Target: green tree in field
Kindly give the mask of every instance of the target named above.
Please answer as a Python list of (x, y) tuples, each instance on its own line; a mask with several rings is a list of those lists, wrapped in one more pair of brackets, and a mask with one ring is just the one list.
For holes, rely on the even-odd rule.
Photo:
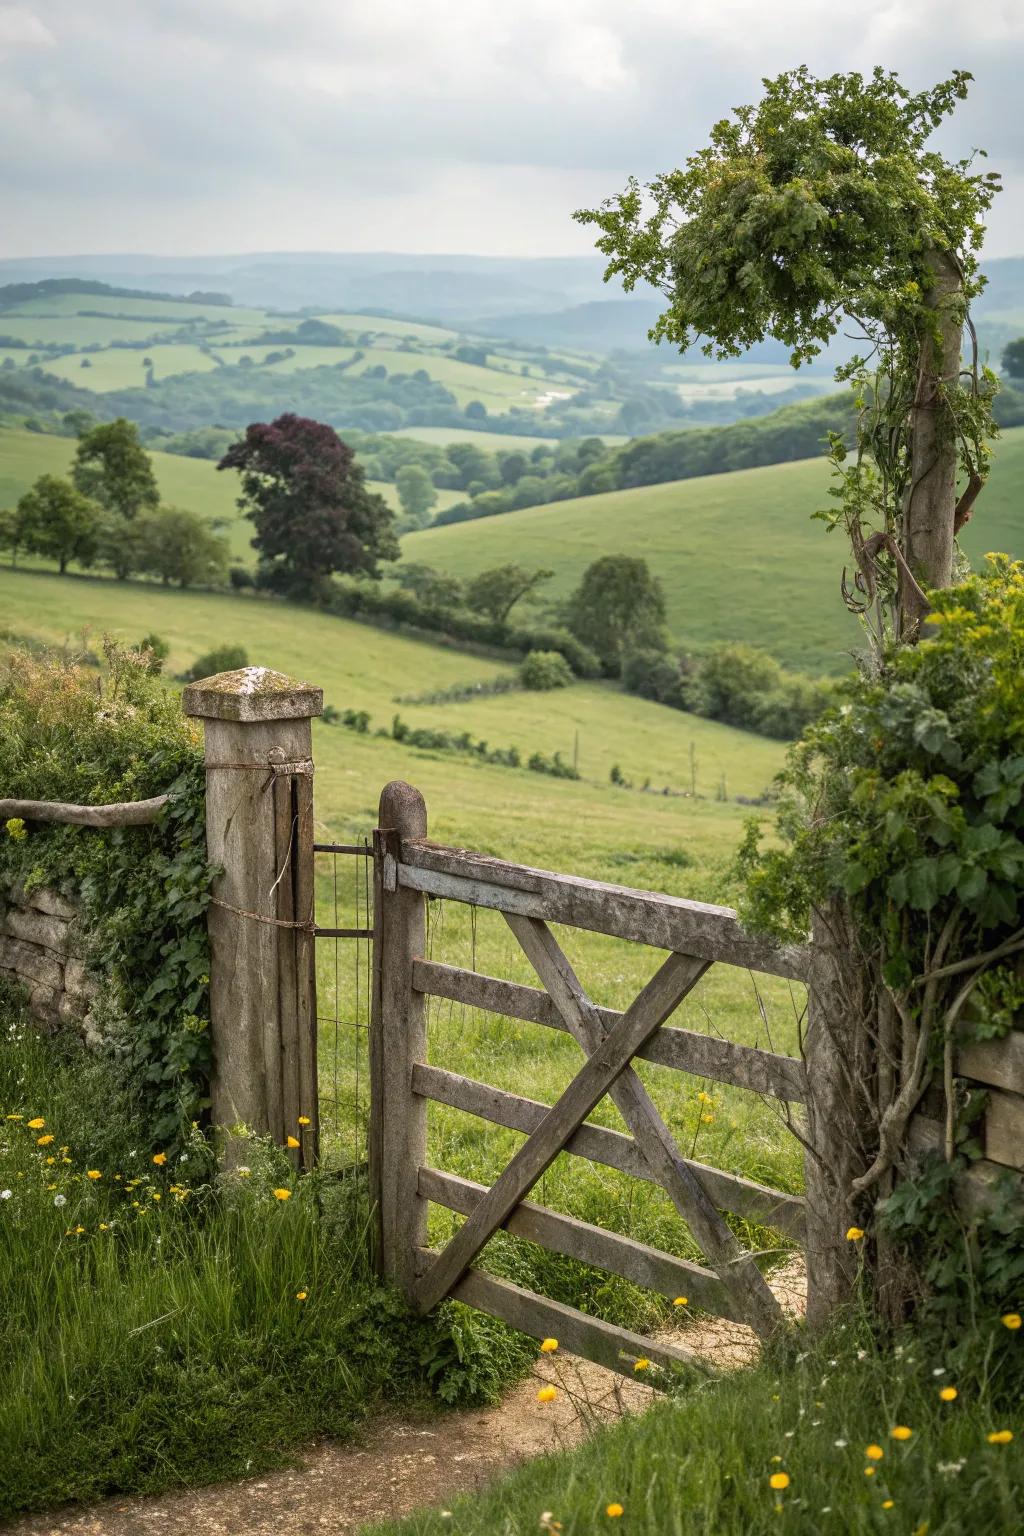
[(484, 487), (493, 488), (498, 482), (494, 457), (474, 443), (452, 443), (446, 447), (447, 457), (458, 473), (458, 488), (466, 490), (475, 482), (480, 482)]
[(80, 437), (72, 469), (72, 479), (77, 489), (120, 518), (130, 520), (146, 507), (159, 505), (159, 491), (150, 459), (139, 439), (137, 426), (122, 417), (94, 427)]
[(395, 482), (402, 507), (408, 518), (416, 524), (421, 526), (429, 520), (429, 514), (437, 501), (437, 491), (427, 471), (418, 464), (406, 464), (398, 470), (395, 477)]
[(183, 588), (195, 585), (212, 586), (222, 585), (226, 576), (229, 550), (227, 540), (213, 530), (205, 520), (193, 512), (169, 506), (162, 506), (146, 513), (137, 521), (141, 541), (139, 569), (160, 577), (165, 584), (175, 583)]
[(25, 549), (57, 561), (61, 575), (71, 560), (89, 567), (96, 558), (101, 509), (68, 481), (52, 475), (42, 475), (19, 501), (17, 511)]
[(466, 601), (469, 607), (500, 622), (505, 622), (514, 606), (554, 575), (553, 571), (541, 569), (533, 570), (511, 563), (480, 572), (466, 586)]
[(994, 376), (973, 358), (961, 373), (961, 338), (970, 301), (984, 286), (976, 258), (999, 177), (974, 170), (973, 158), (950, 161), (928, 145), (933, 132), (966, 96), (970, 75), (959, 71), (932, 88), (913, 95), (890, 71), (816, 78), (802, 67), (765, 82), (762, 99), (714, 125), (708, 146), (643, 188), (632, 178), (621, 195), (575, 216), (598, 229), (597, 244), (628, 291), (642, 281), (661, 289), (667, 305), (650, 335), (684, 348), (703, 336), (706, 354), (729, 358), (772, 335), (790, 347), (794, 366), (813, 359), (842, 326), (863, 334), (864, 352), (839, 374), (853, 381), (860, 415), (855, 458), (833, 437), (835, 509), (823, 515), (830, 526), (843, 525), (850, 537), (857, 569), (848, 604), (864, 614), (878, 647), (889, 634), (913, 640), (929, 607), (926, 589), (948, 587), (952, 578), (956, 537), (987, 475)]
[(567, 603), (567, 622), (572, 633), (598, 655), (607, 674), (619, 675), (626, 654), (634, 650), (664, 650), (665, 602), (662, 588), (643, 557), (609, 556), (600, 557), (587, 568), (579, 585)]
[(1009, 343), (1005, 348), (1002, 355), (1002, 367), (1007, 376), (1017, 383), (1024, 383), (1024, 336)]
[(462, 603), (464, 594), (462, 582), (455, 576), (420, 562), (401, 563), (395, 570), (395, 579), (399, 586), (408, 591), (425, 604), (442, 607), (455, 607)]
[(16, 567), (18, 551), (25, 547), (25, 520), (18, 507), (0, 509), (0, 549), (11, 551), (11, 564)]

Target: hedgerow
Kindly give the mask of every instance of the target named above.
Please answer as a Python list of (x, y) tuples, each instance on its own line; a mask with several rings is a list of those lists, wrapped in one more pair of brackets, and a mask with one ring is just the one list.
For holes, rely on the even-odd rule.
[(149, 669), (147, 655), (105, 642), (106, 670), (88, 669), (66, 656), (33, 657), (15, 649), (0, 672), (0, 780), (8, 797), (92, 804), (142, 799), (168, 792), (167, 806), (156, 824), (107, 830), (12, 820), (0, 835), (0, 886), (55, 886), (79, 900), (89, 966), (103, 986), (96, 1005), (108, 1046), (141, 1104), (155, 1144), (170, 1144), (205, 1110), (210, 1057), (208, 1014), (209, 957), (205, 917), (212, 875), (205, 848), (205, 788), (201, 746), (196, 728), (182, 716), (179, 701)]

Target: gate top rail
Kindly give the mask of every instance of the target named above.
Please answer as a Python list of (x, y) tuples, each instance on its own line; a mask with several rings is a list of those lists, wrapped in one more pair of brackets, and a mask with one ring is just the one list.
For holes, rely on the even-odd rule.
[(812, 946), (781, 946), (745, 931), (734, 909), (538, 869), (463, 849), (448, 847), (423, 839), (402, 838), (396, 845), (399, 854), (394, 875), (397, 886), (501, 911), (537, 918), (806, 983), (812, 975)]

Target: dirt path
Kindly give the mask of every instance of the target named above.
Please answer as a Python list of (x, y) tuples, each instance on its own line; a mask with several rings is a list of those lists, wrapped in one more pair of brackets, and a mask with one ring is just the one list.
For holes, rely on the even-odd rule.
[[(393, 1415), (374, 1420), (356, 1444), (325, 1444), (307, 1449), (293, 1468), (238, 1482), (150, 1497), (112, 1499), (96, 1506), (28, 1517), (3, 1528), (11, 1536), (283, 1536), (355, 1532), (371, 1522), (446, 1503), (479, 1488), (525, 1460), (579, 1443), (594, 1427), (647, 1407), (656, 1395), (641, 1384), (571, 1357), (552, 1356), (539, 1361), (534, 1375), (494, 1408), (415, 1419)], [(747, 1363), (756, 1352), (756, 1341), (748, 1329), (709, 1318), (684, 1333), (686, 1346), (722, 1369)], [(772, 1276), (772, 1286), (788, 1313), (802, 1311), (804, 1285), (801, 1265), (795, 1260)], [(539, 1405), (536, 1392), (548, 1380), (559, 1388), (555, 1402)]]

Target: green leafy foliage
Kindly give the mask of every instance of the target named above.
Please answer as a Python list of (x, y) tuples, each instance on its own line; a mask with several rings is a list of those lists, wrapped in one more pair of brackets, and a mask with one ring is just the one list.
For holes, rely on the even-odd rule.
[(104, 676), (59, 657), (36, 658), (14, 651), (0, 679), (0, 779), (12, 797), (98, 803), (147, 798), (167, 791), (168, 805), (156, 825), (105, 830), (32, 823), (24, 837), (0, 837), (0, 880), (30, 888), (48, 883), (71, 891), (81, 902), (83, 930), (89, 941), (88, 962), (104, 985), (97, 1004), (112, 1053), (130, 1083), (156, 1143), (171, 1143), (203, 1112), (209, 1070), (207, 909), (211, 876), (205, 849), (205, 786), (201, 750), (194, 727), (182, 717), (178, 701), (149, 669), (149, 652), (126, 651), (107, 641)]
[(534, 650), (529, 652), (519, 670), (520, 681), (525, 688), (540, 691), (545, 691), (568, 686), (574, 681), (571, 669), (563, 656), (558, 652)]

